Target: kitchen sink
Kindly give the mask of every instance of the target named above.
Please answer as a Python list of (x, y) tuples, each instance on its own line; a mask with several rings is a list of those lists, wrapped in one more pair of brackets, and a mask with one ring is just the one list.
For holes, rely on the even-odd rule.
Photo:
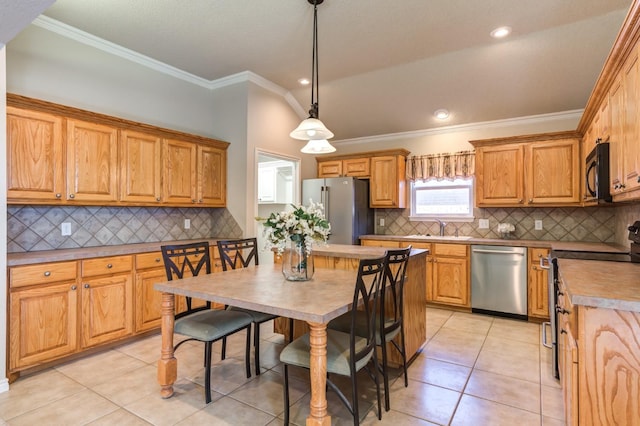
[(449, 236), (427, 235), (423, 235), (416, 234), (412, 235), (408, 235), (407, 237), (412, 238), (430, 240), (459, 240), (463, 241), (465, 240), (469, 240), (473, 238), (472, 236)]

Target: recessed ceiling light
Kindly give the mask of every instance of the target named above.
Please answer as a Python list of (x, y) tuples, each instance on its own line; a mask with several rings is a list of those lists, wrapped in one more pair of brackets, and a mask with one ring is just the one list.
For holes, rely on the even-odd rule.
[(446, 109), (439, 109), (434, 112), (434, 116), (436, 119), (443, 120), (447, 119), (449, 116), (450, 115), (448, 110)]
[(310, 80), (306, 78), (301, 78), (298, 80), (299, 84), (304, 85), (308, 85), (310, 84)]
[(497, 28), (492, 31), (491, 31), (490, 35), (494, 38), (503, 38), (510, 34), (511, 32), (511, 27), (507, 26), (503, 26)]

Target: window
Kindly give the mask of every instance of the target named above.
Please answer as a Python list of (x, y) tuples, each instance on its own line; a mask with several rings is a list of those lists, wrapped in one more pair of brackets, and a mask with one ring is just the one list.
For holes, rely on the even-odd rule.
[(431, 220), (435, 219), (456, 220), (473, 220), (473, 178), (468, 179), (444, 180), (415, 181), (411, 183), (411, 220)]

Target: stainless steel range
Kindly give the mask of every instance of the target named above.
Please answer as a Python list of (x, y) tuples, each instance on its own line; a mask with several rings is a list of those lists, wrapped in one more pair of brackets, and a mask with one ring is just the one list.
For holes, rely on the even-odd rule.
[[(640, 263), (640, 221), (636, 221), (633, 225), (628, 227), (628, 238), (631, 242), (630, 251), (622, 253), (618, 252), (577, 251), (557, 250), (551, 251), (549, 258), (540, 260), (540, 266), (549, 270), (548, 287), (550, 317), (550, 321), (542, 324), (542, 344), (552, 350), (552, 373), (555, 378), (559, 379), (558, 358), (558, 324), (559, 308), (557, 304), (559, 295), (558, 284), (559, 271), (557, 258), (562, 258), (588, 260), (596, 260), (616, 262), (631, 262)], [(550, 331), (551, 340), (549, 341), (548, 328)]]

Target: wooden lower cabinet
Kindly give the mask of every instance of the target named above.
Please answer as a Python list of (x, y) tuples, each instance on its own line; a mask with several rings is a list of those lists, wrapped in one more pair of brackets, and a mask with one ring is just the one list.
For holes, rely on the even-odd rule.
[(549, 309), (548, 302), (549, 298), (548, 291), (548, 271), (541, 266), (540, 260), (548, 257), (549, 253), (549, 249), (535, 248), (528, 248), (528, 316), (543, 319), (549, 319)]
[(427, 301), (463, 307), (470, 307), (469, 250), (469, 246), (467, 245), (434, 243), (433, 246), (433, 254), (428, 256), (427, 277)]

